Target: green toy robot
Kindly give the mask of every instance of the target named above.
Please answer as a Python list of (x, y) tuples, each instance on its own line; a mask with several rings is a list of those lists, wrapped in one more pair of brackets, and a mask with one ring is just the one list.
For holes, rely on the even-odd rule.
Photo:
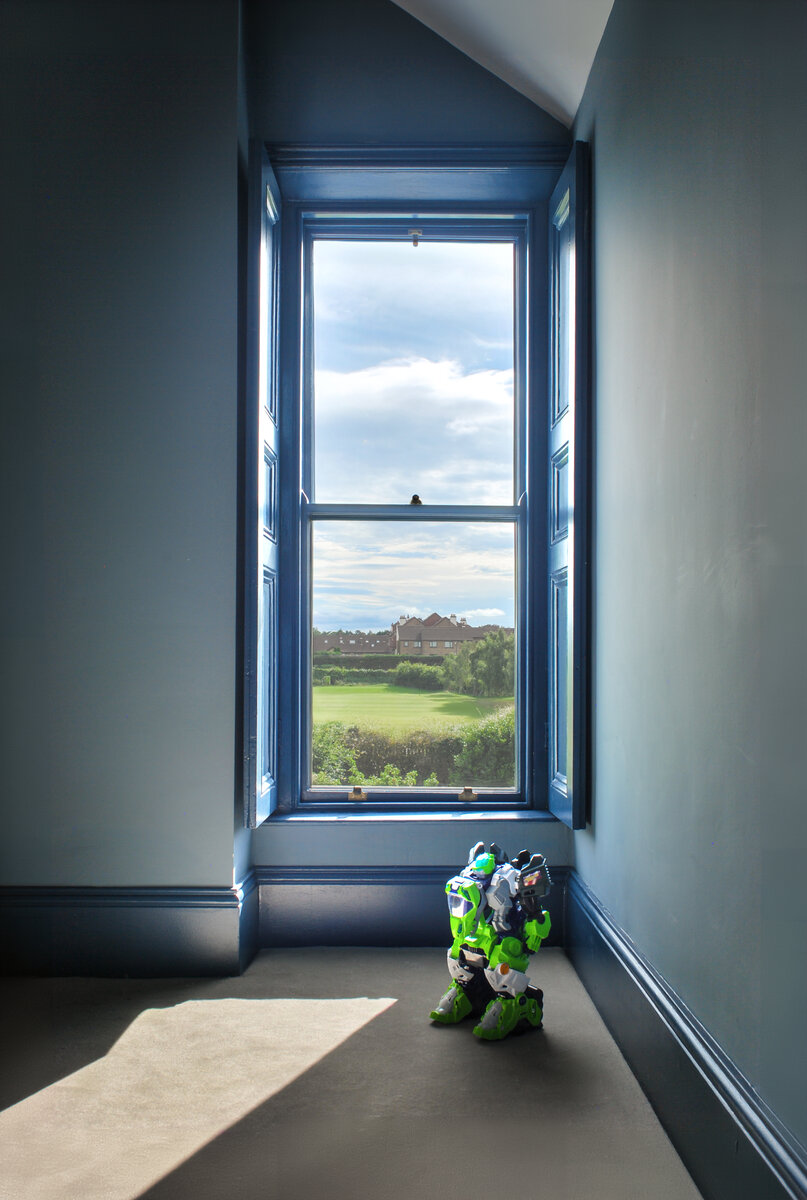
[(510, 862), (499, 846), (492, 842), (488, 851), (481, 841), (470, 850), (467, 866), (445, 884), (453, 942), (446, 955), (452, 984), (429, 1015), (434, 1022), (454, 1025), (470, 1015), (482, 1016), (472, 1032), (482, 1040), (501, 1040), (519, 1025), (541, 1027), (543, 998), (541, 990), (530, 984), (526, 971), (530, 954), (535, 953), (549, 933), (551, 922), (540, 901), (548, 894), (551, 881), (544, 856), (523, 850)]

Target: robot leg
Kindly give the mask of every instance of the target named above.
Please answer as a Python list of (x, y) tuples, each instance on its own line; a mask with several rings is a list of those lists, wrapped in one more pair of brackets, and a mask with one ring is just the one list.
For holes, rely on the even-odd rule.
[(467, 963), (462, 950), (458, 959), (453, 958), (450, 949), (447, 954), (448, 971), (452, 977), (452, 984), (429, 1015), (431, 1019), (441, 1024), (456, 1024), (474, 1012), (478, 1013), (482, 1011), (490, 995), (490, 989), (481, 968), (474, 968)]
[(530, 985), (527, 975), (520, 971), (509, 968), (507, 963), (499, 963), (497, 967), (485, 969), (486, 980), (495, 994), (487, 1006), (481, 1020), (473, 1030), (474, 1035), (484, 1040), (501, 1040), (523, 1022), (537, 1028), (541, 1028), (543, 996), (541, 990)]

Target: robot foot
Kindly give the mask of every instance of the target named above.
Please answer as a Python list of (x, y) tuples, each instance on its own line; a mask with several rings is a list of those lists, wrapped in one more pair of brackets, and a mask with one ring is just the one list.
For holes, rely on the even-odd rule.
[(444, 1024), (455, 1024), (460, 1022), (472, 1012), (472, 1004), (462, 989), (453, 983), (431, 1012), (430, 1017), (433, 1021)]
[(541, 1003), (536, 995), (525, 992), (516, 997), (498, 996), (490, 1001), (479, 1024), (473, 1030), (474, 1035), (484, 1040), (502, 1040), (520, 1024), (524, 1023), (540, 1029), (542, 1022), (542, 1010)]

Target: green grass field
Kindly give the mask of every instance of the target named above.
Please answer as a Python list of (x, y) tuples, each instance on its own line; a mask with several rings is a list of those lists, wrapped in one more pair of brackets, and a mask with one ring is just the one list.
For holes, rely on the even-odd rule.
[(433, 730), (478, 720), (499, 708), (513, 703), (511, 698), (477, 698), (444, 691), (432, 692), (395, 687), (385, 684), (358, 685), (314, 686), (313, 691), (313, 718), (315, 724), (337, 721), (367, 729), (402, 732), (426, 729)]

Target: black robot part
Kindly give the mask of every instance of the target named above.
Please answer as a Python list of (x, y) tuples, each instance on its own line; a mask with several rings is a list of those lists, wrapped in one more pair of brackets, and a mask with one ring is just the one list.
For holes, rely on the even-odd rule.
[[(475, 1015), (479, 1016), (484, 1012), (490, 1000), (494, 998), (496, 993), (487, 980), (482, 969), (475, 970), (471, 980), (461, 984), (457, 983), (470, 1002)], [(459, 964), (469, 969), (473, 969), (471, 964), (466, 960), (462, 948), (459, 953)]]
[[(543, 911), (541, 901), (549, 892), (551, 885), (551, 879), (545, 858), (540, 854), (533, 854), (525, 865), (521, 863), (517, 892), (518, 900), (525, 913), (531, 916), (536, 916)], [(518, 855), (519, 860), (524, 852)]]

